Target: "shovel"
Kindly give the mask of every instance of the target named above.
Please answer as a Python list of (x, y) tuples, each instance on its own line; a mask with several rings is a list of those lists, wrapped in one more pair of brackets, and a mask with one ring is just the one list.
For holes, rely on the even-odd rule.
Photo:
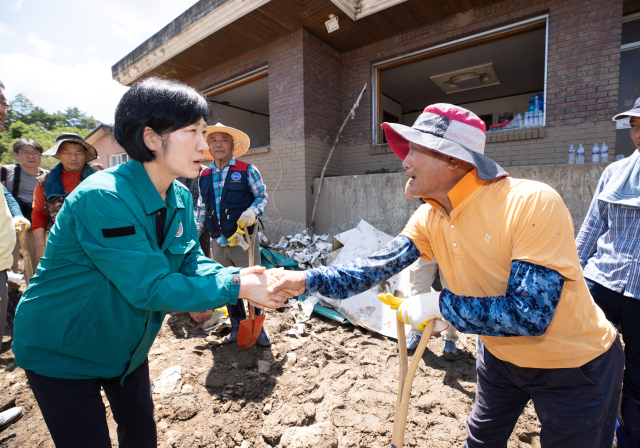
[(411, 391), (413, 381), (420, 361), (426, 348), (435, 325), (435, 319), (432, 319), (424, 328), (423, 335), (412, 359), (410, 366), (408, 366), (408, 359), (406, 341), (405, 327), (403, 323), (396, 319), (400, 358), (399, 381), (397, 401), (392, 436), (392, 448), (403, 448), (409, 402)]
[[(264, 320), (266, 316), (264, 314), (260, 316), (255, 316), (255, 307), (249, 303), (249, 318), (240, 321), (237, 339), (238, 345), (243, 349), (249, 349), (257, 340), (262, 329)], [(248, 249), (249, 267), (254, 266), (254, 256), (255, 242), (258, 232), (257, 225), (251, 238), (244, 234), (243, 238), (247, 238), (249, 247)]]

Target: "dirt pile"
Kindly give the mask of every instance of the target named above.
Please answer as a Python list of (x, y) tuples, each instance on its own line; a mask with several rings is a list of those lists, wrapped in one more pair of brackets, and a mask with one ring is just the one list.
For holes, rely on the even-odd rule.
[[(275, 343), (267, 348), (255, 346), (245, 352), (235, 345), (221, 345), (219, 337), (206, 335), (187, 313), (170, 313), (149, 355), (151, 378), (156, 380), (165, 368), (181, 364), (182, 374), (179, 392), (165, 396), (154, 394), (159, 446), (164, 448), (235, 447), (328, 448), (389, 446), (396, 399), (398, 367), (398, 354), (396, 341), (350, 326), (344, 326), (314, 315), (307, 323), (306, 335), (298, 339), (285, 335), (293, 321), (289, 310), (267, 312), (266, 325)], [(475, 399), (475, 338), (462, 335), (458, 343), (459, 359), (453, 363), (443, 360), (441, 339), (433, 337), (415, 378), (406, 432), (405, 446), (451, 447), (463, 445), (466, 437), (465, 421)], [(20, 421), (0, 431), (0, 447), (54, 447), (23, 371), (14, 364), (7, 333), (0, 359), (0, 407), (22, 406), (26, 413)], [(527, 448), (539, 446), (539, 425), (531, 403), (521, 417), (509, 443), (510, 448)], [(116, 427), (107, 402), (104, 398), (113, 446), (117, 446)]]

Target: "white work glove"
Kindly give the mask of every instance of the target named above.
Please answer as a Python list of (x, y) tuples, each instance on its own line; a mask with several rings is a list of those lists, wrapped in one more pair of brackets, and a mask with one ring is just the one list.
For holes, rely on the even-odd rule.
[(396, 310), (398, 321), (411, 325), (415, 329), (421, 331), (428, 322), (432, 319), (437, 319), (434, 327), (433, 334), (439, 333), (448, 329), (449, 325), (444, 321), (439, 309), (439, 292), (431, 292), (410, 297), (409, 299), (403, 301), (390, 294), (386, 293), (379, 294), (379, 299), (384, 303), (391, 306), (392, 309)]
[(256, 221), (257, 215), (253, 208), (249, 208), (244, 211), (238, 220), (237, 223), (240, 228), (245, 228), (253, 225)]
[(30, 223), (26, 218), (22, 217), (13, 217), (13, 222), (15, 230), (20, 232), (23, 230), (28, 230), (30, 227)]

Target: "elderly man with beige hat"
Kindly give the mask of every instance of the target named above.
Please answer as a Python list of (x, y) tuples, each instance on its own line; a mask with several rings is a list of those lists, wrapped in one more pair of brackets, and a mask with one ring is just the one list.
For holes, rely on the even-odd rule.
[[(239, 232), (245, 232), (248, 237), (257, 229), (257, 218), (263, 213), (268, 201), (266, 187), (256, 166), (238, 160), (249, 148), (250, 140), (247, 134), (237, 129), (219, 123), (214, 126), (208, 126), (205, 137), (210, 150), (204, 156), (213, 161), (209, 168), (202, 170), (199, 179), (200, 194), (196, 208), (196, 220), (199, 233), (206, 229), (212, 237), (211, 250), (212, 259), (224, 266), (249, 267), (248, 252), (238, 245), (238, 237), (242, 238)], [(237, 305), (227, 305), (232, 324), (231, 334), (224, 339), (225, 343), (236, 342), (240, 320), (247, 318), (243, 300), (238, 300)], [(257, 342), (261, 345), (268, 346), (272, 341), (263, 326)], [(253, 265), (260, 265), (260, 251), (255, 249)], [(259, 315), (263, 310), (256, 310)]]
[(97, 151), (79, 135), (74, 133), (62, 133), (57, 136), (55, 144), (52, 148), (43, 153), (44, 156), (55, 157), (61, 161), (49, 172), (37, 177), (38, 182), (34, 191), (34, 197), (32, 217), (32, 227), (38, 260), (44, 255), (46, 243), (45, 235), (46, 230), (50, 230), (67, 196), (85, 179), (96, 172), (87, 162), (97, 159)]

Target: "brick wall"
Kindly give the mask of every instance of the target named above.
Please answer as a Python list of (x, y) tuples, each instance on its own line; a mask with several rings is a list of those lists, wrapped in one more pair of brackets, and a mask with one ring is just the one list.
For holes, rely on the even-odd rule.
[(595, 0), (593, 1), (575, 1), (555, 2), (550, 5), (548, 56), (547, 122), (549, 126), (567, 125), (608, 120), (615, 114), (617, 109), (622, 15), (622, 0)]
[[(343, 54), (343, 115), (351, 107), (363, 84), (371, 81), (371, 68), (374, 63), (548, 13), (549, 25), (547, 112), (547, 136), (533, 141), (487, 145), (487, 155), (493, 153), (507, 165), (517, 165), (529, 163), (544, 163), (552, 159), (557, 161), (565, 157), (565, 139), (577, 142), (583, 129), (582, 123), (603, 123), (595, 127), (603, 132), (601, 140), (606, 140), (613, 154), (615, 150), (615, 130), (609, 119), (616, 112), (619, 71), (619, 54), (623, 0), (561, 1), (506, 0), (465, 12), (368, 45)], [(400, 169), (393, 154), (372, 155), (371, 143), (372, 111), (371, 90), (368, 91), (355, 120), (348, 125), (342, 148), (342, 175)], [(556, 126), (562, 132), (553, 132)]]
[[(263, 219), (267, 225), (267, 235), (275, 237), (282, 234), (301, 231), (310, 217), (313, 206), (312, 181), (321, 172), (336, 134), (342, 122), (341, 111), (342, 77), (341, 70), (341, 56), (339, 52), (305, 30), (300, 29), (207, 70), (186, 81), (201, 91), (267, 64), (269, 72), (269, 113), (271, 149), (265, 153), (243, 156), (243, 160), (256, 166), (263, 176), (270, 199)], [(337, 175), (340, 170), (340, 153), (336, 150), (326, 175)]]
[[(613, 159), (615, 152), (615, 131), (610, 119), (617, 106), (620, 37), (623, 0), (545, 0), (505, 0), (464, 12), (342, 54), (304, 29), (299, 29), (193, 76), (186, 81), (200, 91), (268, 64), (269, 70), (271, 151), (242, 158), (258, 167), (263, 175), (270, 195), (281, 177), (278, 190), (268, 206), (265, 220), (268, 224), (267, 233), (272, 237), (300, 231), (309, 219), (313, 205), (312, 181), (321, 171), (338, 129), (365, 83), (369, 84), (354, 120), (348, 122), (341, 142), (328, 168), (328, 176), (401, 171), (401, 161), (393, 154), (371, 146), (372, 106), (371, 68), (373, 63), (549, 13), (548, 111), (545, 137), (531, 140), (487, 144), (486, 153), (505, 166), (532, 164), (564, 163), (568, 143), (584, 143), (588, 154), (593, 142), (607, 141)], [(625, 1), (623, 10), (630, 11), (635, 2)]]
[(626, 15), (635, 13), (640, 12), (640, 1), (638, 0), (624, 0), (623, 7), (623, 14)]

